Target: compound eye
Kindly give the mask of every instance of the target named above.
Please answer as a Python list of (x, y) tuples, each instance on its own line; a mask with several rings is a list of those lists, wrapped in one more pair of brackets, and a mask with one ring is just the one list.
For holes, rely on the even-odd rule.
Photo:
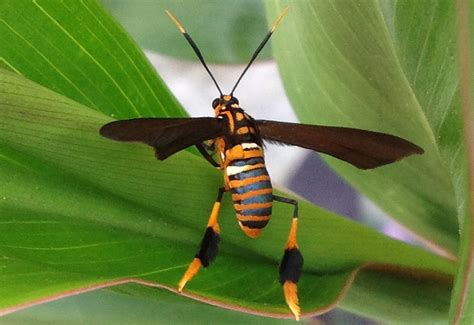
[(232, 97), (229, 102), (230, 105), (236, 104), (239, 105), (239, 102), (237, 98), (233, 97)]
[(212, 103), (212, 107), (215, 108), (219, 105), (220, 101), (220, 100), (221, 99), (217, 98), (215, 99), (214, 99)]

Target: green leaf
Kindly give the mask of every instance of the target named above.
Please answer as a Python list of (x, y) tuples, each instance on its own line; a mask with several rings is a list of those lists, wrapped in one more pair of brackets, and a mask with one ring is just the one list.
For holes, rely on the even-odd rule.
[[(100, 137), (97, 130), (109, 119), (104, 115), (58, 95), (16, 75), (2, 70), (0, 76), (0, 183), (1, 233), (2, 277), (9, 280), (0, 289), (1, 305), (5, 312), (15, 310), (15, 306), (26, 304), (82, 287), (97, 286), (112, 281), (126, 281), (130, 279), (156, 283), (173, 288), (185, 270), (204, 231), (206, 219), (222, 177), (198, 157), (184, 151), (166, 161), (157, 163), (150, 149), (144, 146), (111, 142)], [(320, 312), (340, 299), (344, 288), (349, 285), (355, 268), (365, 262), (444, 274), (452, 274), (455, 267), (453, 263), (414, 247), (385, 237), (376, 232), (300, 200), (301, 215), (299, 239), (300, 246), (305, 255), (305, 266), (299, 292), (303, 311), (313, 313)], [(271, 224), (258, 241), (252, 241), (245, 237), (230, 216), (234, 214), (228, 197), (225, 198), (220, 221), (223, 239), (217, 262), (187, 285), (187, 292), (196, 298), (200, 296), (227, 306), (274, 314), (288, 313), (278, 281), (277, 270), (290, 222), (291, 206), (277, 204)], [(432, 300), (415, 298), (412, 305), (432, 306)]]
[[(142, 48), (155, 51), (175, 57), (198, 61), (191, 48), (165, 14), (165, 10), (170, 10), (181, 22), (201, 50), (207, 62), (212, 63), (247, 63), (253, 53), (268, 31), (265, 14), (264, 6), (261, 0), (247, 0), (231, 1), (209, 0), (196, 2), (171, 0), (159, 1), (138, 1), (102, 0), (103, 4), (134, 38)], [(268, 45), (259, 56), (259, 59), (266, 59), (270, 58), (271, 49)]]
[(431, 2), (409, 1), (311, 1), (294, 2), (268, 1), (269, 15), (273, 16), (287, 5), (291, 4), (291, 11), (276, 33), (274, 39), (274, 51), (288, 95), (301, 121), (306, 123), (354, 127), (398, 135), (424, 147), (425, 155), (409, 157), (398, 163), (369, 171), (362, 171), (335, 159), (327, 158), (328, 163), (355, 187), (384, 209), (387, 213), (426, 241), (453, 256), (458, 248), (457, 205), (451, 175), (444, 147), (457, 148), (459, 140), (459, 119), (456, 112), (458, 83), (454, 10), (452, 2), (437, 2), (435, 7)]
[(457, 17), (459, 29), (459, 44), (460, 78), (461, 82), (460, 89), (461, 105), (460, 109), (463, 122), (459, 129), (463, 134), (458, 145), (459, 154), (448, 156), (451, 166), (458, 202), (458, 206), (460, 230), (460, 237), (459, 266), (452, 294), (450, 310), (450, 319), (453, 324), (472, 324), (474, 320), (474, 230), (474, 205), (473, 201), (474, 185), (474, 146), (473, 117), (474, 105), (473, 101), (474, 87), (474, 60), (472, 55), (474, 47), (474, 29), (473, 22), (474, 14), (472, 10), (474, 6), (474, 1), (457, 1)]
[[(390, 324), (430, 324), (447, 324), (447, 317), (451, 287), (451, 281), (442, 281), (444, 285), (433, 286), (429, 281), (425, 281), (421, 278), (413, 278), (401, 277), (395, 278), (382, 274), (374, 272), (364, 272), (357, 277), (352, 287), (340, 305), (341, 307), (358, 315), (369, 316), (374, 319), (383, 322), (389, 321)], [(420, 302), (430, 300), (432, 305), (426, 305)], [(412, 296), (416, 296), (415, 300)]]
[(264, 318), (252, 315), (248, 315), (203, 304), (172, 293), (166, 290), (158, 290), (154, 288), (148, 288), (135, 284), (128, 284), (115, 287), (113, 291), (109, 289), (99, 290), (74, 296), (37, 306), (8, 315), (2, 318), (2, 324), (27, 324), (50, 323), (98, 324), (123, 324), (156, 323), (159, 319), (159, 323), (198, 324), (206, 323), (219, 324), (284, 324), (295, 321)]
[[(472, 214), (471, 210), (472, 190), (469, 194), (462, 120), (460, 113), (458, 45), (455, 2), (443, 1), (382, 1), (336, 2), (329, 1), (302, 2), (292, 6), (292, 16), (275, 37), (274, 48), (289, 95), (302, 121), (314, 123), (347, 125), (398, 134), (419, 144), (427, 151), (423, 157), (414, 157), (392, 167), (383, 169), (365, 174), (328, 159), (329, 163), (359, 189), (412, 231), (445, 251), (455, 253), (458, 247), (461, 262), (452, 298), (451, 318), (471, 325), (473, 318), (472, 280), (468, 279), (472, 271)], [(287, 2), (270, 1), (270, 16), (285, 6)], [(464, 125), (472, 125), (472, 118), (465, 116)], [(472, 144), (472, 133), (466, 142)], [(473, 76), (465, 67), (460, 69)], [(386, 187), (390, 191), (379, 191)], [(458, 220), (462, 225), (458, 231)], [(292, 38), (287, 35), (299, 35)]]
[[(98, 136), (98, 129), (113, 115), (118, 118), (148, 115), (159, 116), (180, 116), (184, 113), (131, 40), (95, 2), (66, 0), (60, 3), (9, 1), (0, 3), (0, 38), (7, 41), (0, 49), (1, 64), (37, 83), (30, 82), (12, 73), (0, 71), (0, 232), (0, 266), (5, 285), (0, 286), (0, 302), (3, 314), (19, 306), (87, 287), (96, 287), (112, 282), (138, 280), (173, 288), (190, 261), (203, 234), (205, 223), (222, 176), (199, 157), (185, 151), (163, 162), (157, 162), (149, 148), (109, 141)], [(300, 200), (301, 220), (299, 243), (305, 257), (305, 268), (300, 283), (300, 299), (304, 312), (314, 313), (328, 310), (342, 297), (356, 269), (362, 264), (393, 266), (377, 271), (395, 281), (401, 274), (411, 279), (424, 274), (421, 281), (406, 281), (406, 288), (414, 293), (427, 286), (439, 288), (438, 274), (453, 275), (455, 267), (454, 263), (419, 249), (387, 238), (371, 230)], [(287, 235), (292, 211), (290, 206), (276, 205), (271, 224), (259, 240), (253, 242), (244, 236), (230, 216), (234, 214), (228, 197), (223, 202), (221, 223), (223, 238), (220, 255), (214, 266), (204, 271), (186, 287), (187, 293), (195, 298), (204, 298), (231, 308), (239, 307), (261, 313), (288, 314), (278, 277), (277, 269)], [(410, 315), (413, 310), (422, 310), (413, 320), (425, 322), (434, 318), (425, 311), (445, 306), (426, 295), (412, 295), (404, 298), (413, 309), (399, 310), (398, 314)], [(374, 297), (386, 292), (373, 287)], [(375, 298), (372, 307), (383, 301)], [(40, 87), (38, 83), (54, 91)]]
[(2, 38), (2, 46), (0, 50), (1, 64), (63, 95), (89, 107), (116, 118), (143, 116), (152, 116), (158, 112), (164, 116), (184, 116), (185, 112), (179, 106), (164, 84), (158, 77), (142, 52), (135, 45), (128, 35), (122, 30), (102, 7), (92, 0), (82, 1), (66, 0), (60, 3), (52, 1), (18, 1), (8, 0), (0, 2), (0, 34)]

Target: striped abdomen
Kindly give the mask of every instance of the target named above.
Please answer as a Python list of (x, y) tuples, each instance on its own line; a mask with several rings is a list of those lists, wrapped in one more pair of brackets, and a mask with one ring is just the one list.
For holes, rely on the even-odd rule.
[(227, 174), (238, 221), (241, 228), (248, 236), (254, 238), (258, 236), (271, 218), (273, 197), (271, 181), (265, 166), (262, 149), (256, 143), (242, 143), (241, 145), (245, 155), (239, 159), (232, 160), (225, 170)]

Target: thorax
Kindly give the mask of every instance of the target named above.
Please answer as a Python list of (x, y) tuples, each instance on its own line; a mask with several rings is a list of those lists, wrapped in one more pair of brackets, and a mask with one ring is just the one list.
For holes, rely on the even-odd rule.
[(254, 119), (241, 108), (236, 108), (234, 109), (221, 111), (216, 117), (223, 120), (225, 124), (224, 139), (226, 143), (226, 149), (232, 148), (233, 146), (244, 143), (255, 143), (262, 147), (262, 141), (258, 132)]
[(218, 113), (216, 117), (223, 120), (225, 124), (225, 131), (223, 136), (215, 140), (218, 153), (221, 165), (221, 168), (224, 172), (227, 188), (233, 188), (232, 182), (229, 182), (229, 177), (234, 178), (243, 171), (252, 169), (254, 162), (258, 162), (259, 167), (264, 168), (264, 155), (262, 141), (258, 132), (254, 119), (246, 113), (240, 108), (235, 108), (230, 110), (224, 110)]

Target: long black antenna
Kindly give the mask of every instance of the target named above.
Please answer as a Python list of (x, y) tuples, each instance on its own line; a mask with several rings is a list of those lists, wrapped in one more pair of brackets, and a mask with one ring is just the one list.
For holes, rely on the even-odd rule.
[(170, 11), (166, 10), (165, 11), (166, 13), (169, 17), (176, 25), (193, 49), (195, 53), (215, 84), (221, 96), (223, 96), (223, 94), (217, 82), (211, 72), (207, 66), (203, 57), (199, 49), (191, 37), (186, 31), (182, 25), (178, 20)]
[(233, 94), (236, 88), (247, 71), (266, 44), (275, 30), (281, 22), (287, 13), (289, 8), (287, 7), (286, 7), (279, 16), (274, 23), (271, 29), (260, 44), (254, 53), (251, 59), (246, 67), (240, 76), (232, 89), (230, 96), (233, 96)]

